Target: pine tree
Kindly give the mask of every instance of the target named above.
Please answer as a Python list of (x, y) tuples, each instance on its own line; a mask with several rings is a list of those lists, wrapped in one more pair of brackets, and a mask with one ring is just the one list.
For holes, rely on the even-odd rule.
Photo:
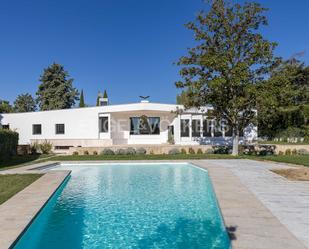
[(107, 92), (108, 91), (104, 90), (103, 98), (108, 98)]
[(84, 96), (83, 90), (81, 90), (80, 99), (79, 106), (80, 108), (85, 107)]
[(100, 97), (101, 95), (99, 90), (96, 102), (96, 106), (99, 106), (100, 104), (99, 99), (100, 101)]
[(54, 63), (44, 70), (43, 74), (40, 78), (41, 83), (36, 94), (37, 94), (37, 101), (41, 110), (45, 110), (64, 109), (70, 108), (75, 105), (75, 101), (79, 99), (78, 96), (78, 91), (72, 86), (73, 80), (72, 78), (68, 78), (69, 76), (68, 72), (64, 70), (63, 66), (59, 64)]

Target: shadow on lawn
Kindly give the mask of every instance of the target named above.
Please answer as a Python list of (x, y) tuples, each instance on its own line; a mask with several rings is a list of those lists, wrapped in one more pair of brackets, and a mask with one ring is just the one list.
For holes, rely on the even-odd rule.
[(18, 155), (14, 156), (9, 159), (0, 161), (0, 170), (8, 167), (12, 167), (27, 163), (29, 163), (40, 158), (40, 155), (27, 155), (17, 156)]

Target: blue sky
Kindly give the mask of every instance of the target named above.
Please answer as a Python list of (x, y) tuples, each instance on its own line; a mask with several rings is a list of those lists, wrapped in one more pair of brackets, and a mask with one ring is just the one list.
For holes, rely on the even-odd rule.
[[(138, 95), (150, 95), (153, 102), (174, 103), (177, 90), (173, 83), (179, 79), (179, 68), (173, 64), (182, 55), (186, 54), (186, 48), (194, 45), (192, 33), (184, 27), (184, 24), (193, 19), (199, 10), (208, 7), (200, 0), (64, 0), (36, 0), (18, 1), (2, 0), (0, 10), (0, 99), (5, 99), (13, 102), (18, 94), (28, 92), (34, 95), (39, 83), (38, 79), (45, 67), (54, 62), (61, 63), (74, 79), (74, 86), (79, 89), (84, 89), (86, 103), (94, 106), (98, 90), (107, 89), (111, 102), (115, 104), (139, 101)], [(279, 43), (276, 53), (286, 58), (300, 51), (307, 51), (302, 58), (308, 65), (309, 59), (309, 35), (308, 31), (309, 19), (308, 11), (309, 7), (309, 0), (287, 1), (279, 1), (259, 0), (264, 6), (269, 8), (269, 26), (262, 30), (266, 37)]]

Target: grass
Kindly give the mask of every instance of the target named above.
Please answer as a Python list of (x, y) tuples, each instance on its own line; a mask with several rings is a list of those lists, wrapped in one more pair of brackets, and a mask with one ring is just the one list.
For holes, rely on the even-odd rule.
[(278, 162), (287, 163), (293, 164), (306, 166), (309, 167), (309, 155), (272, 155), (270, 156), (246, 156), (247, 159), (260, 160), (265, 160)]
[(309, 145), (309, 142), (299, 142), (295, 143), (280, 141), (259, 141), (258, 143), (263, 145), (264, 144), (282, 145)]
[(39, 174), (14, 174), (12, 175), (0, 175), (0, 204), (4, 203), (4, 202), (17, 193), (29, 185), (43, 175)]
[(52, 155), (25, 155), (21, 156), (13, 156), (13, 157), (9, 159), (4, 161), (0, 161), (0, 170), (5, 170), (11, 168), (29, 165), (33, 163), (37, 163), (47, 161)]
[(230, 159), (241, 158), (225, 154), (181, 154), (171, 155), (167, 154), (157, 155), (146, 154), (144, 155), (74, 155), (60, 156), (56, 156), (50, 159), (50, 161), (85, 161), (118, 160), (181, 160), (202, 159)]

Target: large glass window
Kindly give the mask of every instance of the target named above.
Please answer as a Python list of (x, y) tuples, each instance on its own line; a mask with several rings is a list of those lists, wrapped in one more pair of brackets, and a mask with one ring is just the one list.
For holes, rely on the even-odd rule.
[(189, 119), (181, 119), (181, 137), (189, 137), (189, 130), (190, 132), (189, 123)]
[(63, 124), (56, 124), (55, 127), (55, 133), (58, 134), (65, 134), (65, 125)]
[(201, 124), (200, 120), (192, 120), (192, 137), (200, 137), (201, 133)]
[(203, 137), (211, 137), (212, 135), (212, 120), (205, 119), (204, 121), (203, 119)]
[(108, 133), (109, 130), (108, 117), (99, 117), (99, 129), (100, 133)]
[(153, 135), (160, 134), (160, 118), (158, 117), (150, 117), (143, 116), (139, 117), (131, 117), (130, 120), (130, 134), (133, 135)]
[(33, 124), (32, 127), (32, 134), (35, 135), (41, 135), (42, 133), (42, 128), (41, 124)]

